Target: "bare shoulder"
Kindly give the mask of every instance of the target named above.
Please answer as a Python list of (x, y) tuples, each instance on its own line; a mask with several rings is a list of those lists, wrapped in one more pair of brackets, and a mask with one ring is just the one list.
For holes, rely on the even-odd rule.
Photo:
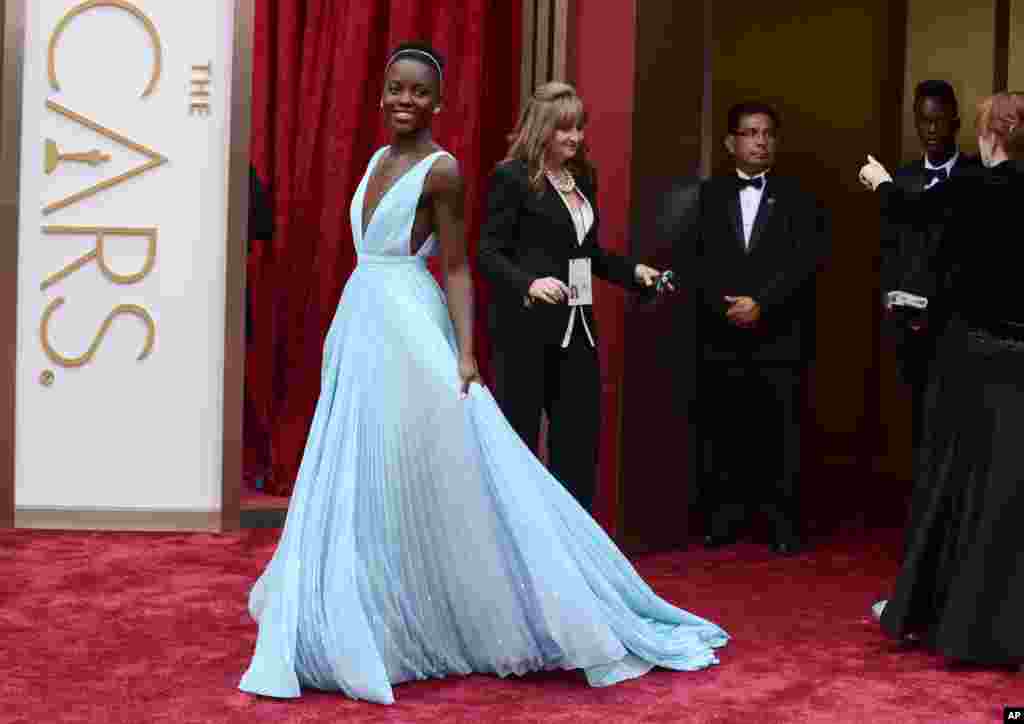
[(461, 192), (463, 188), (464, 182), (460, 167), (457, 160), (450, 155), (446, 154), (437, 159), (433, 164), (426, 180), (426, 189), (428, 193), (442, 195)]

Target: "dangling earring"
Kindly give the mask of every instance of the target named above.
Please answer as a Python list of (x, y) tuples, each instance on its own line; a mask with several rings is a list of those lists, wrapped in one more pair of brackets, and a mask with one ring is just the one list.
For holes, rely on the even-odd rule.
[(438, 106), (434, 108), (433, 113), (435, 114), (439, 114), (441, 110), (440, 106)]

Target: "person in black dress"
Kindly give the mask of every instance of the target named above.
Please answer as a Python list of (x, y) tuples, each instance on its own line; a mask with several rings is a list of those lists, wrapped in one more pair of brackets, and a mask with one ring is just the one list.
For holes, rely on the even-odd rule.
[(498, 165), (491, 178), (486, 218), (481, 231), (478, 255), (479, 267), (494, 289), (490, 315), (494, 394), (505, 416), (526, 444), (537, 451), (542, 409), (549, 416), (548, 447), (550, 470), (589, 512), (594, 498), (599, 434), (601, 381), (597, 348), (597, 326), (589, 304), (570, 304), (571, 263), (585, 270), (573, 301), (577, 303), (590, 285), (590, 274), (632, 290), (657, 289), (661, 272), (625, 256), (604, 250), (598, 243), (597, 179), (584, 142), (585, 110), (573, 87), (560, 81), (540, 85), (521, 113), (506, 160)]
[(950, 316), (937, 345), (903, 562), (894, 592), (881, 615), (881, 627), (892, 636), (917, 638), (951, 659), (990, 665), (1020, 665), (1024, 660), (1024, 548), (1020, 533), (1024, 512), (1024, 337), (1024, 307), (1018, 301), (1020, 228), (1015, 213), (1024, 193), (1024, 93), (998, 93), (980, 103), (976, 129), (985, 169), (952, 178), (929, 195), (912, 195), (899, 188), (880, 164), (871, 157), (861, 171), (862, 182), (880, 192), (884, 214), (908, 216), (950, 208), (950, 218), (934, 262), (940, 285), (936, 295)]
[(705, 545), (710, 548), (731, 544), (743, 533), (753, 511), (759, 508), (771, 523), (773, 552), (789, 556), (802, 547), (799, 496), (802, 390), (804, 372), (815, 351), (816, 273), (826, 258), (829, 241), (828, 216), (817, 200), (793, 178), (772, 172), (778, 146), (779, 116), (773, 108), (757, 101), (737, 104), (729, 112), (725, 145), (736, 162), (733, 172), (712, 177), (688, 195), (696, 211), (687, 211), (674, 247), (676, 268), (685, 271), (686, 286), (695, 289), (699, 352), (697, 409), (702, 458), (700, 496), (706, 520)]
[[(935, 307), (936, 282), (932, 260), (948, 220), (948, 208), (933, 208), (929, 213), (907, 219), (882, 219), (881, 248), (882, 256), (881, 281), (884, 309), (882, 331), (895, 343), (898, 378), (911, 392), (911, 437), (915, 459), (920, 444), (925, 406), (925, 392), (936, 341), (942, 328), (944, 313)], [(923, 157), (899, 168), (893, 175), (893, 182), (910, 194), (928, 194), (949, 178), (978, 169), (982, 165), (977, 158), (961, 152), (956, 141), (961, 124), (957, 99), (953, 87), (944, 80), (925, 80), (916, 85), (913, 110), (916, 131), (923, 151)], [(884, 599), (872, 605), (872, 612), (878, 619), (885, 605)]]

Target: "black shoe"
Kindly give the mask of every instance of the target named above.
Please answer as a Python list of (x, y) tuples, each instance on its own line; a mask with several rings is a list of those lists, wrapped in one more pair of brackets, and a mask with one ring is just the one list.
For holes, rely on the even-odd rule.
[(770, 549), (776, 554), (782, 556), (794, 556), (802, 553), (802, 547), (798, 540), (794, 539), (788, 539), (786, 540), (776, 540), (771, 544)]
[(704, 537), (704, 545), (706, 549), (715, 549), (736, 543), (737, 539), (735, 535), (721, 535), (709, 534)]

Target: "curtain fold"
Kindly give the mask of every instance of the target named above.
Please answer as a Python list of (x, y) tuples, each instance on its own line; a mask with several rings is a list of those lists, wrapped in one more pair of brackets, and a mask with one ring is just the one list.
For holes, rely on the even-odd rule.
[[(389, 50), (402, 41), (428, 41), (446, 58), (443, 109), (434, 124), (435, 139), (458, 158), (466, 181), (467, 239), (474, 252), (489, 173), (506, 152), (506, 135), (514, 125), (519, 99), (521, 43), (521, 6), (519, 0), (296, 0), (286, 3), (257, 0), (254, 40), (252, 158), (259, 175), (272, 190), (276, 231), (273, 241), (254, 241), (247, 265), (253, 322), (247, 352), (245, 467), (247, 479), (266, 477), (264, 491), (277, 495), (290, 495), (319, 392), (322, 345), (343, 287), (356, 262), (348, 219), (349, 201), (374, 150), (388, 141), (378, 105)], [(484, 319), (488, 293), (477, 278), (476, 353), (488, 379), (488, 344)]]

